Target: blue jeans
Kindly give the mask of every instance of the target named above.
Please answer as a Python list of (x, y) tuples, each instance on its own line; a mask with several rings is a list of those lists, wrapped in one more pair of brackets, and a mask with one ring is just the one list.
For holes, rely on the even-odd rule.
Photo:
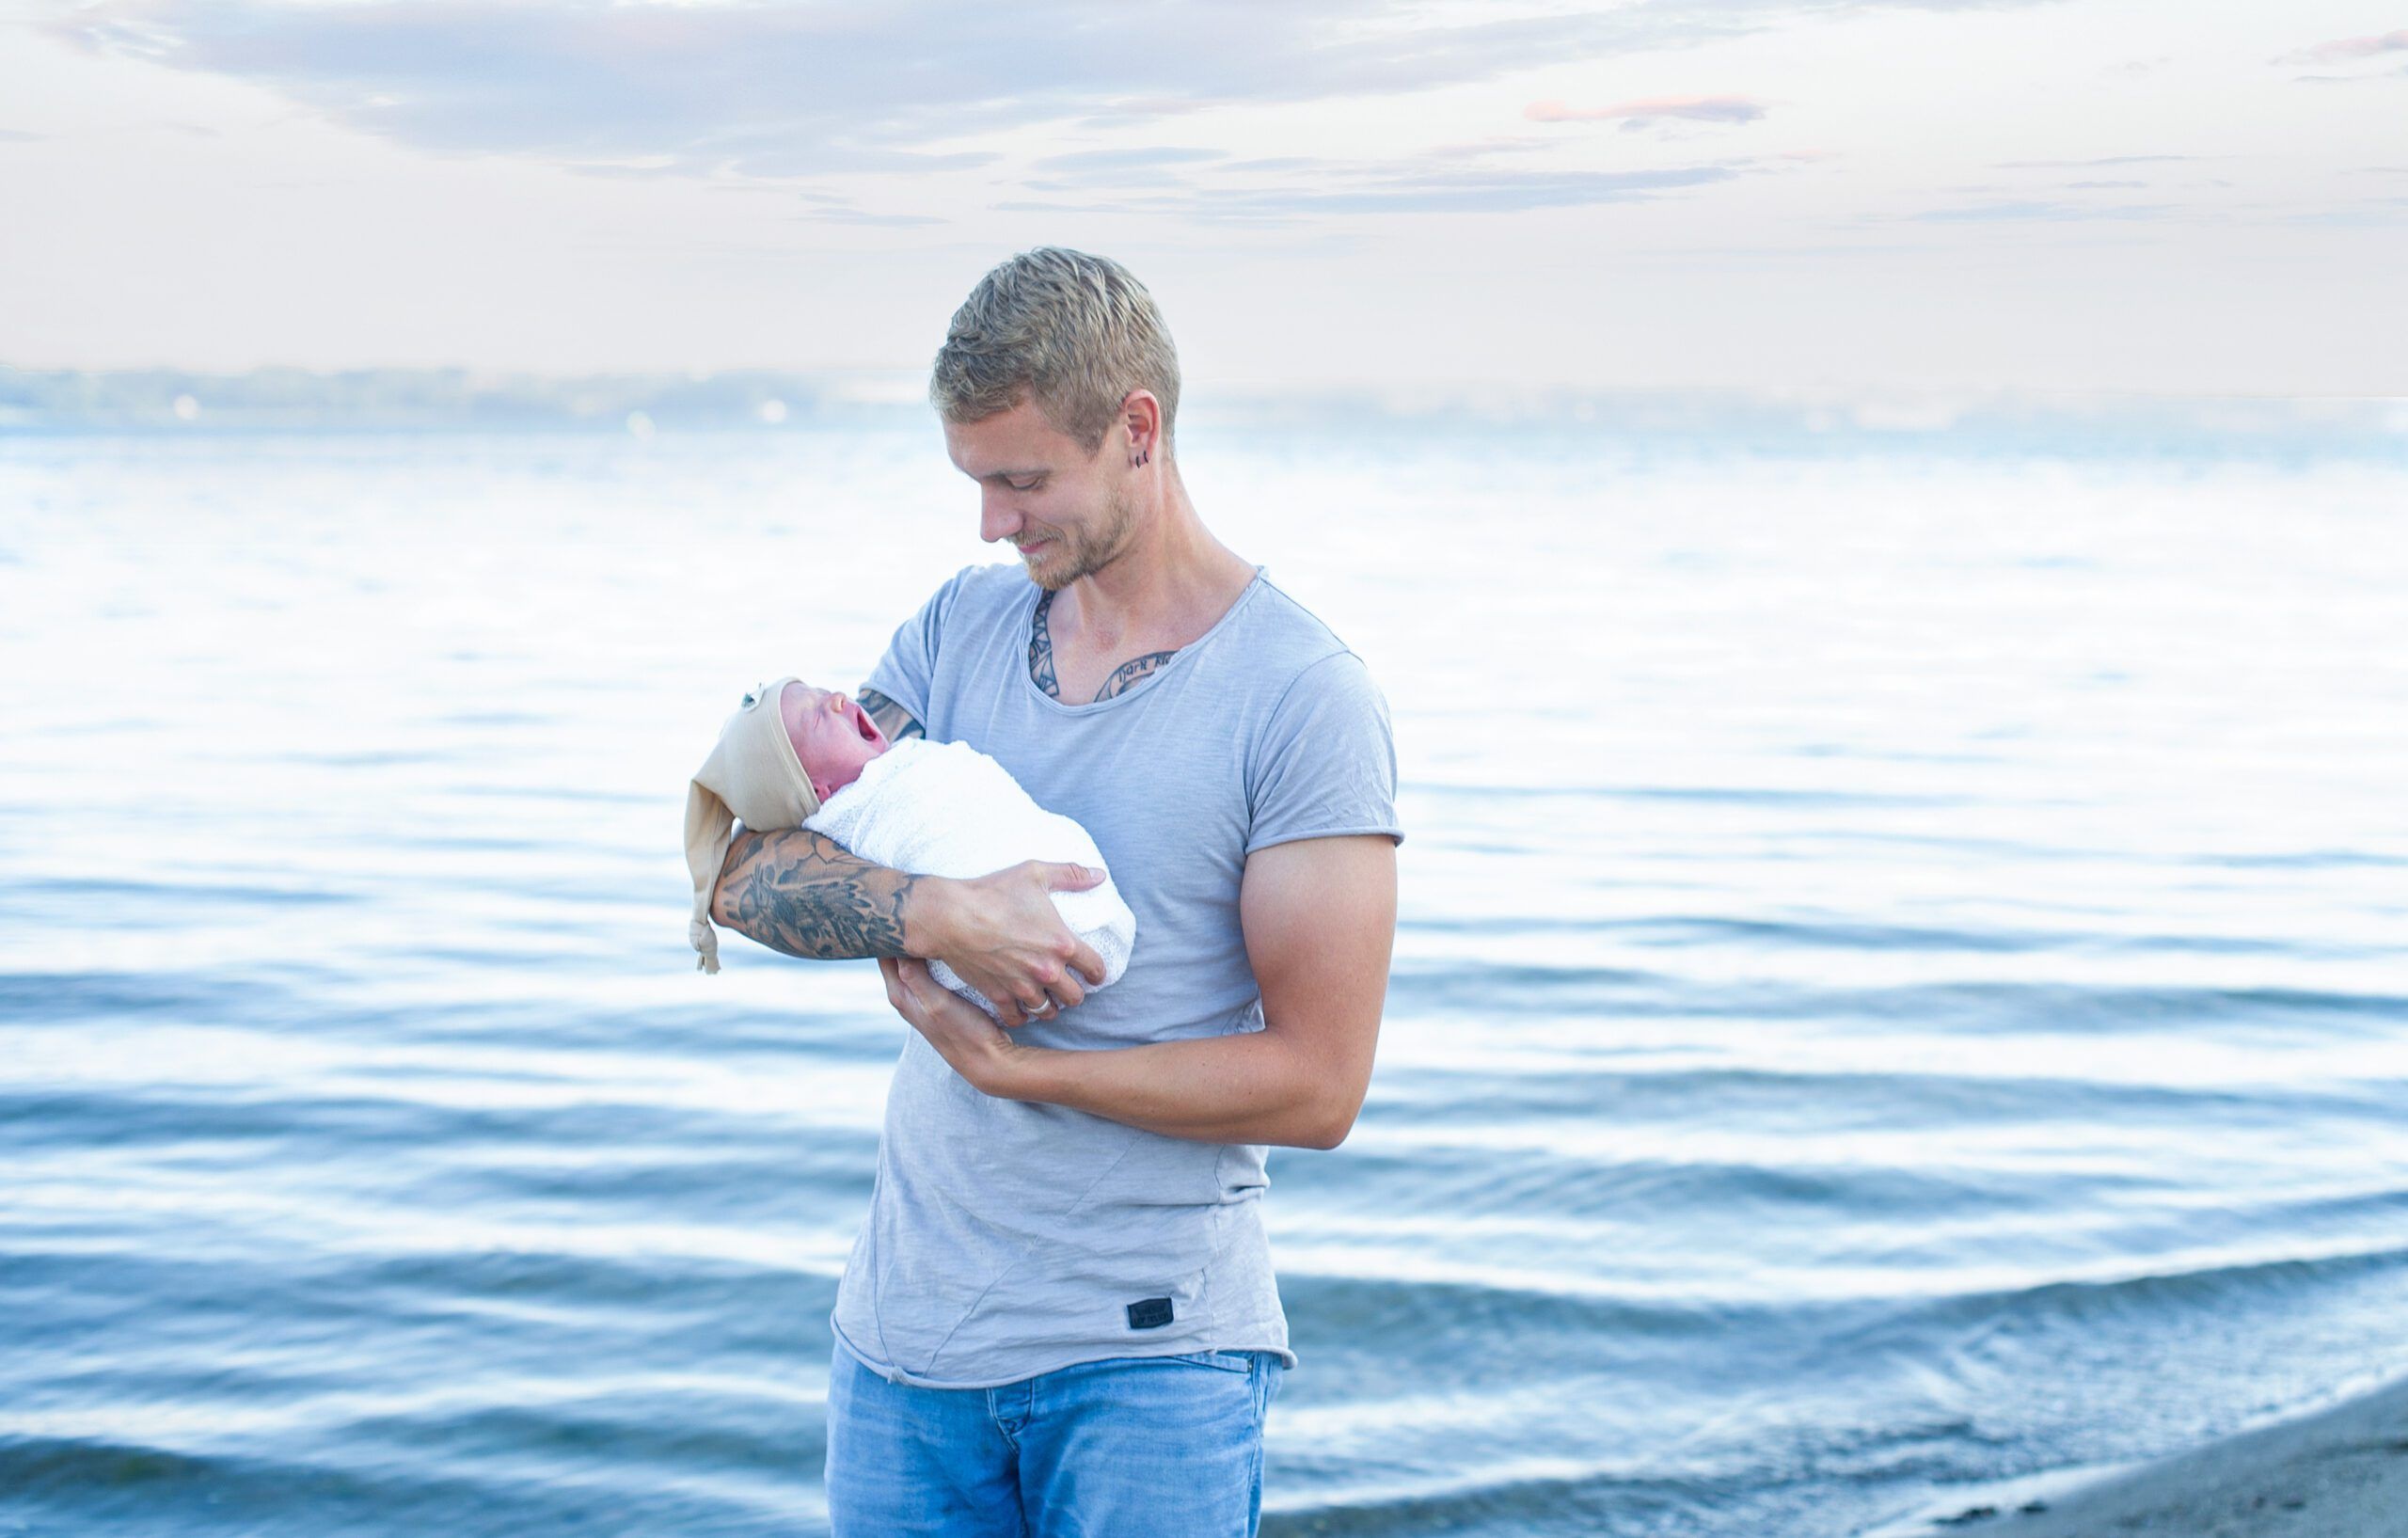
[(1281, 1357), (1266, 1351), (1217, 1351), (1087, 1361), (992, 1388), (940, 1389), (893, 1383), (867, 1367), (838, 1340), (833, 1348), (828, 1394), (826, 1489), (833, 1538), (921, 1534), (971, 1538), (1255, 1538), (1260, 1514), (1263, 1423), (1285, 1372)]

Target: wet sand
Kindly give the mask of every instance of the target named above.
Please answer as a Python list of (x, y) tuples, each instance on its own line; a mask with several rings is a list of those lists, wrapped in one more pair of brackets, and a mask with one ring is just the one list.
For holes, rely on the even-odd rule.
[(1972, 1504), (1937, 1517), (1927, 1531), (1994, 1538), (2401, 1538), (2408, 1533), (2408, 1379), (2301, 1418), (2263, 1427), (2065, 1489), (2036, 1513), (2012, 1504)]

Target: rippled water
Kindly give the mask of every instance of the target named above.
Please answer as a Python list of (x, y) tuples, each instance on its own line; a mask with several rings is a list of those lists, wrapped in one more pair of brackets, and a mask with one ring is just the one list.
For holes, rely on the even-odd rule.
[[(1242, 435), (1187, 423), (1181, 444), (1206, 517), (1356, 645), (1392, 701), (1404, 775), (1402, 930), (1372, 1098), (1339, 1150), (1275, 1150), (1266, 1214), (1299, 1358), (1271, 1419), (1263, 1531), (1840, 1538), (2003, 1475), (2165, 1450), (2408, 1368), (2408, 459), (2001, 458), (1924, 448), (1773, 458), (1497, 429)], [(935, 432), (0, 439), (0, 1530), (54, 1536), (819, 1532), (828, 1310), (869, 1190), (882, 1096), (901, 1035), (869, 965), (807, 966), (738, 946), (716, 979), (689, 970), (677, 832), (683, 786), (737, 687), (787, 669), (849, 684), (943, 576), (991, 554)]]

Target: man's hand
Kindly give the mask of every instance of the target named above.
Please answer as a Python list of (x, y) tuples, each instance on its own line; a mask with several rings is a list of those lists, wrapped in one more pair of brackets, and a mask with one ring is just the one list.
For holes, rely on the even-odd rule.
[[(946, 962), (958, 975), (995, 1005), (1005, 1027), (1076, 1007), (1084, 999), (1084, 987), (1101, 984), (1107, 972), (1099, 954), (1070, 932), (1050, 896), (1051, 891), (1085, 891), (1103, 882), (1105, 872), (1079, 865), (1029, 861), (979, 878), (943, 881), (925, 955)], [(986, 1024), (984, 1013), (958, 999)]]
[(924, 960), (884, 958), (879, 960), (890, 1005), (925, 1038), (963, 1079), (983, 1093), (1000, 1094), (1008, 1079), (1011, 1057), (1023, 1049), (977, 1007), (933, 980)]

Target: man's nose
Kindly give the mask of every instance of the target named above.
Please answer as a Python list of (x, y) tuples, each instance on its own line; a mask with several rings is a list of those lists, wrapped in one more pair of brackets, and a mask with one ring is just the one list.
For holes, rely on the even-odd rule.
[(1019, 512), (1008, 504), (1008, 494), (988, 489), (982, 496), (980, 536), (982, 541), (990, 543), (1009, 537), (1019, 531), (1024, 521)]

